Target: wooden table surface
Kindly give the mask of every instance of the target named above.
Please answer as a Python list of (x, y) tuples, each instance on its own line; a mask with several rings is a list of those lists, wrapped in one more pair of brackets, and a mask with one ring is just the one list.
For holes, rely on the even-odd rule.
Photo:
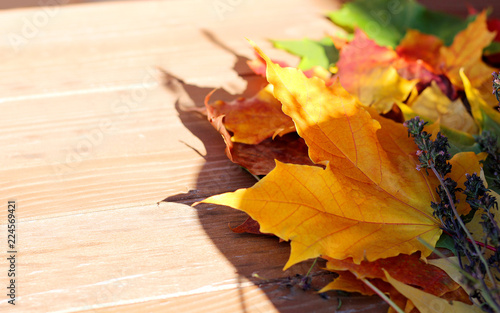
[[(235, 94), (255, 92), (262, 82), (250, 73), (244, 62), (254, 56), (244, 37), (251, 38), (274, 58), (296, 63), (295, 58), (272, 48), (267, 39), (320, 38), (335, 27), (323, 17), (325, 12), (339, 7), (339, 1), (274, 0), (232, 1), (172, 0), (164, 1), (115, 2), (31, 8), (0, 11), (2, 65), (0, 69), (0, 187), (1, 193), (0, 230), (3, 248), (7, 246), (7, 200), (16, 200), (16, 307), (7, 303), (8, 267), (6, 248), (1, 254), (0, 269), (0, 311), (38, 312), (333, 312), (340, 306), (339, 312), (383, 312), (386, 306), (377, 298), (341, 297), (331, 291), (326, 300), (313, 291), (301, 291), (293, 275), (306, 273), (312, 263), (300, 264), (282, 272), (290, 247), (275, 238), (233, 234), (228, 226), (244, 221), (245, 215), (233, 209), (207, 205), (192, 208), (190, 204), (209, 195), (251, 186), (255, 179), (225, 158), (223, 140), (203, 117), (185, 109), (202, 105), (204, 96), (214, 88), (225, 88), (213, 97), (231, 99)], [(334, 277), (316, 266), (313, 271), (313, 287), (321, 287)]]

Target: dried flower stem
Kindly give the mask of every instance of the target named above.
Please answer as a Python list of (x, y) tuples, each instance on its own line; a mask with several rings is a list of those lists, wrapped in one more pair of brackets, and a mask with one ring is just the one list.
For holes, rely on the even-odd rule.
[[(436, 177), (437, 177), (446, 193), (450, 202), (450, 207), (454, 214), (457, 222), (461, 225), (460, 226), (465, 233), (469, 242), (472, 244), (481, 262), (484, 266), (489, 279), (493, 285), (493, 289), (497, 289), (496, 280), (492, 274), (488, 263), (484, 258), (483, 253), (465, 225), (462, 219), (458, 213), (452, 200), (453, 199), (440, 174), (435, 169), (434, 165), (429, 165)], [(488, 305), (496, 307), (497, 312), (500, 308), (497, 303), (493, 300), (493, 296), (484, 279), (479, 280), (480, 284), (481, 282), (483, 294), (482, 295), (485, 299)]]
[[(464, 275), (465, 282), (469, 289), (471, 299), (486, 312), (500, 312), (500, 293), (497, 287), (496, 279), (491, 271), (493, 267), (499, 269), (500, 256), (497, 251), (500, 243), (500, 230), (494, 219), (491, 209), (497, 207), (496, 199), (488, 194), (481, 178), (475, 174), (471, 175), (466, 174), (465, 190), (458, 188), (457, 183), (447, 176), (451, 171), (448, 139), (439, 132), (435, 140), (431, 140), (431, 135), (423, 130), (426, 122), (416, 117), (404, 123), (408, 128), (408, 134), (413, 137), (418, 147), (417, 155), (420, 162), (416, 169), (430, 169), (439, 181), (440, 184), (436, 190), (440, 198), (441, 202), (431, 202), (431, 206), (434, 210), (434, 215), (440, 220), (442, 229), (453, 238), (457, 252), (459, 267), (469, 275)], [(485, 211), (481, 215), (484, 234), (484, 243), (475, 240), (466, 226), (464, 219), (468, 222), (472, 220), (475, 214), (480, 209)], [(456, 208), (457, 199), (455, 194), (462, 190), (467, 197), (466, 202), (472, 207), (470, 213), (461, 217)], [(486, 260), (485, 253), (486, 248), (495, 251), (493, 255)], [(464, 265), (461, 256), (467, 257), (468, 262)], [(485, 278), (491, 282), (491, 288), (486, 282)], [(492, 246), (487, 243), (491, 240)]]
[(434, 165), (431, 165), (430, 167), (435, 175), (437, 177), (446, 193), (448, 197), (451, 210), (452, 210), (457, 222), (461, 225), (460, 226), (465, 233), (469, 242), (472, 244), (481, 261), (485, 267), (487, 274), (496, 289), (496, 283), (494, 277), (491, 272), (488, 264), (484, 258), (483, 254), (481, 250), (476, 243), (476, 242), (465, 225), (462, 219), (458, 213), (453, 202), (453, 199), (440, 174), (435, 169)]
[(363, 278), (359, 280), (361, 280), (381, 298), (395, 310), (396, 312), (401, 313), (405, 313), (402, 309), (397, 306), (388, 296), (374, 285), (367, 279), (365, 278)]

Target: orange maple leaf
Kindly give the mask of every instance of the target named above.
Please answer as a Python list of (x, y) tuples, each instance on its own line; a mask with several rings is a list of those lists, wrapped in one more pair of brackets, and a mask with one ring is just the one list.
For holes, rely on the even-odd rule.
[[(392, 64), (397, 70), (402, 77), (409, 80), (414, 79), (418, 79), (417, 89), (419, 93), (427, 87), (434, 83), (440, 88), (445, 95), (451, 99), (456, 99), (456, 91), (453, 85), (443, 73), (440, 61), (440, 50), (443, 45), (442, 40), (435, 36), (419, 32), (419, 31), (409, 29), (395, 50), (398, 55), (398, 59)], [(412, 96), (406, 101), (410, 101)]]
[[(282, 111), (293, 119), (298, 133), (308, 144), (310, 157), (315, 163), (325, 165), (326, 169), (311, 166), (277, 163), (275, 169), (253, 187), (208, 198), (201, 202), (227, 205), (246, 212), (261, 225), (261, 232), (272, 233), (285, 240), (291, 240), (291, 254), (285, 268), (307, 259), (323, 256), (339, 259), (352, 258), (354, 263), (422, 251), (423, 258), (432, 252), (416, 238), (420, 238), (434, 246), (441, 233), (438, 221), (433, 217), (430, 202), (436, 200), (435, 189), (438, 183), (435, 178), (415, 169), (417, 162), (415, 157), (416, 145), (408, 138), (406, 127), (381, 117), (372, 109), (364, 107), (337, 83), (330, 87), (325, 86), (325, 82), (317, 78), (308, 78), (297, 69), (280, 67), (272, 62), (259, 48), (254, 47), (267, 62), (267, 79), (274, 87), (274, 95), (282, 104)], [(465, 168), (470, 172), (479, 172), (479, 163), (474, 153), (462, 153), (455, 156), (451, 161), (452, 165)]]
[(396, 48), (397, 54), (402, 58), (408, 61), (417, 62), (423, 62), (428, 65), (432, 69), (437, 69), (439, 64), (439, 59), (438, 57), (440, 49), (443, 45), (443, 41), (436, 36), (422, 33), (416, 30), (409, 29), (404, 37)]
[(281, 104), (272, 94), (269, 86), (260, 91), (257, 95), (251, 98), (239, 98), (231, 102), (227, 102), (219, 100), (212, 103), (208, 103), (209, 94), (206, 100), (206, 106), (212, 119), (216, 119), (220, 116), (225, 116), (223, 121), (225, 128), (233, 133), (230, 141), (248, 144), (258, 144), (267, 138), (295, 131), (293, 121), (281, 111)]
[(457, 34), (451, 46), (440, 48), (440, 57), (443, 68), (443, 70), (453, 84), (463, 90), (463, 84), (459, 72), (462, 67), (466, 75), (471, 81), (472, 86), (477, 87), (485, 80), (491, 77), (491, 73), (495, 71), (495, 69), (485, 64), (482, 60), (483, 49), (489, 45), (495, 37), (495, 33), (488, 31), (486, 20), (486, 12), (482, 11), (476, 18), (475, 21), (471, 22), (466, 29)]

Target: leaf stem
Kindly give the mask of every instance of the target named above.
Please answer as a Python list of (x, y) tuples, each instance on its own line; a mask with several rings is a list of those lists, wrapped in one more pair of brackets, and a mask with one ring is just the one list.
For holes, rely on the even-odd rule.
[[(480, 241), (475, 240), (476, 244), (489, 250), (493, 252), (497, 252), (497, 250), (496, 248), (492, 246), (487, 244)], [(446, 230), (444, 229), (443, 228), (443, 232), (449, 235), (450, 236), (452, 236), (452, 234)], [(470, 242), (470, 240), (468, 237), (467, 240), (468, 241)], [(443, 222), (440, 224), (444, 224)]]
[(316, 264), (318, 259), (319, 258), (316, 258), (308, 271), (306, 275), (307, 278)]
[[(487, 249), (494, 252), (497, 252), (497, 249), (496, 248), (492, 246), (479, 241), (475, 241), (477, 245), (478, 245)], [(470, 243), (470, 239), (468, 238), (467, 239)]]
[(240, 167), (247, 172), (255, 179), (256, 179), (257, 182), (261, 180), (261, 178), (251, 172), (246, 168), (242, 166)]
[(402, 309), (397, 306), (390, 298), (374, 285), (369, 281), (365, 278), (363, 278), (359, 280), (361, 280), (369, 287), (381, 298), (395, 310), (396, 312), (401, 313), (405, 313)]

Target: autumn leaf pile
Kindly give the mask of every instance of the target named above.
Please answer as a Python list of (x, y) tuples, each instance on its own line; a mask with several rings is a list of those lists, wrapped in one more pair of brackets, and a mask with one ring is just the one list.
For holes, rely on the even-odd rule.
[[(453, 156), (451, 177), (462, 189), (468, 173), (482, 173), (483, 156), (474, 138), (488, 129), (500, 138), (500, 117), (497, 100), (491, 88), (497, 50), (495, 25), (484, 12), (473, 14), (466, 20), (427, 10), (413, 1), (401, 1), (398, 8), (388, 9), (386, 1), (353, 1), (330, 15), (331, 19), (346, 30), (343, 34), (332, 34), (320, 40), (274, 41), (275, 45), (303, 57), (298, 69), (273, 60), (251, 41), (258, 58), (248, 64), (256, 73), (265, 76), (269, 84), (252, 98), (227, 102), (206, 100), (208, 118), (224, 137), (228, 157), (254, 174), (265, 176), (252, 187), (210, 197), (202, 202), (229, 206), (247, 213), (252, 218), (239, 229), (272, 234), (291, 243), (291, 255), (284, 269), (303, 261), (319, 257), (327, 260), (327, 269), (340, 275), (323, 290), (341, 290), (369, 295), (374, 293), (373, 285), (406, 312), (425, 312), (431, 304), (455, 312), (481, 312), (480, 308), (472, 306), (467, 293), (443, 268), (427, 260), (442, 235), (441, 225), (429, 203), (439, 201), (436, 189), (440, 182), (435, 176), (419, 168), (416, 146), (402, 122), (417, 115), (431, 123), (427, 130), (435, 135), (439, 131), (448, 136)], [(464, 215), (471, 209), (463, 198), (456, 209)], [(374, 20), (380, 27), (378, 33), (372, 30)], [(486, 172), (486, 180), (491, 184), (490, 173)], [(387, 15), (367, 13), (382, 11)]]

